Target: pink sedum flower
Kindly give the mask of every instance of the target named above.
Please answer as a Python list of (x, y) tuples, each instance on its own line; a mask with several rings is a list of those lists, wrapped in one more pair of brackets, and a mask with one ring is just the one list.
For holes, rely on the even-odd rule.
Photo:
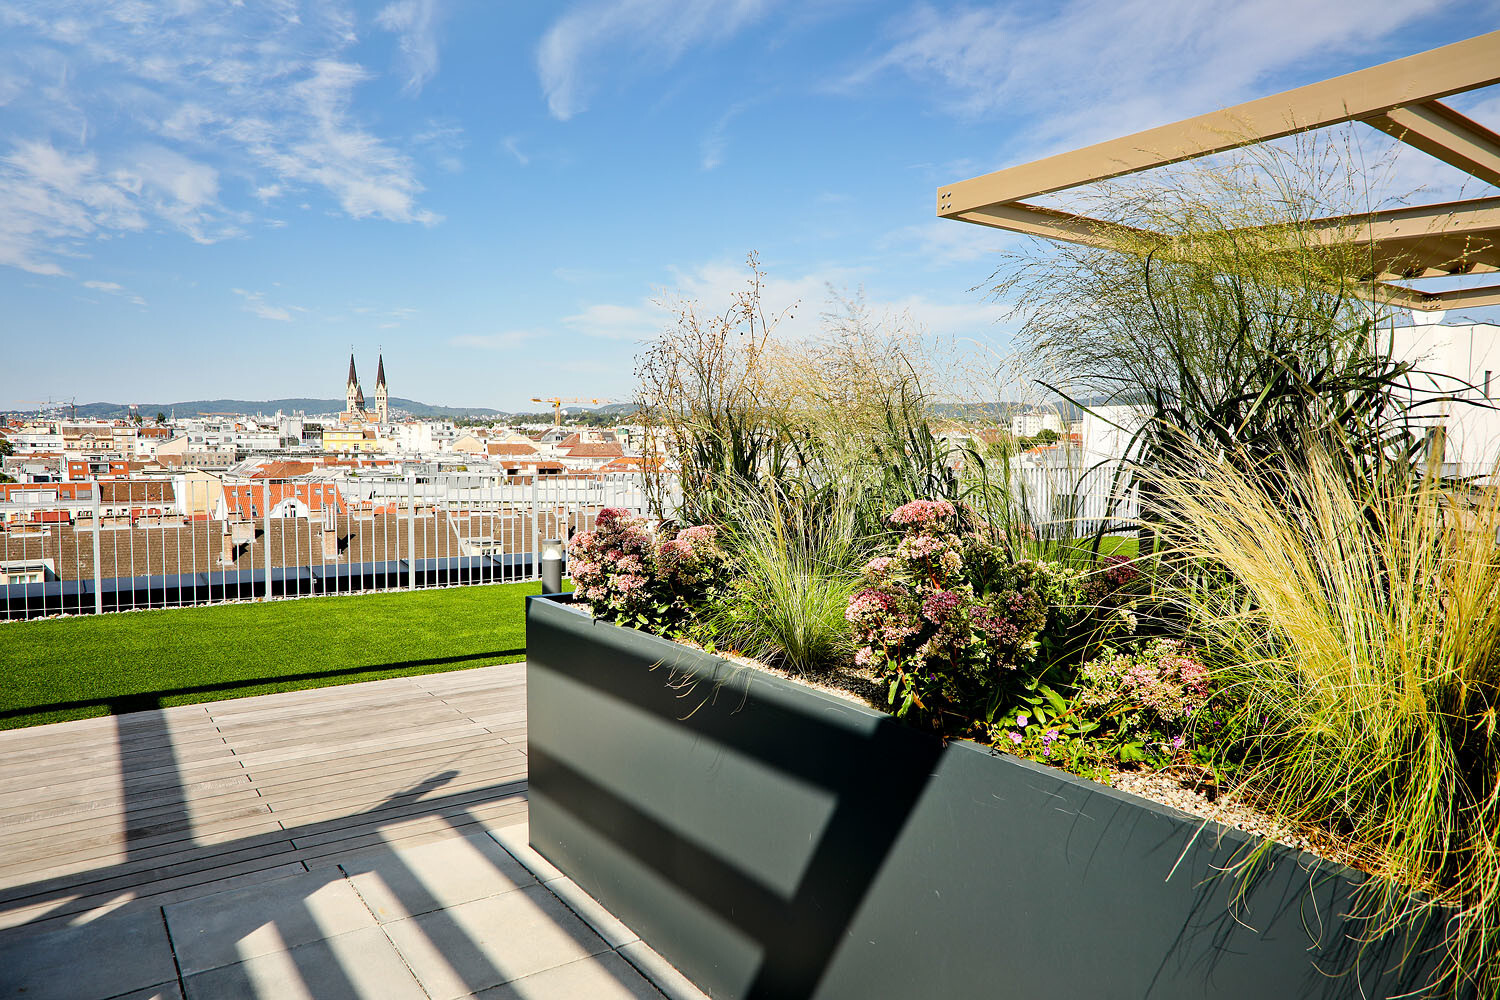
[(954, 518), (957, 510), (947, 501), (916, 500), (901, 506), (891, 513), (889, 520), (893, 525), (904, 526), (930, 525), (939, 521)]

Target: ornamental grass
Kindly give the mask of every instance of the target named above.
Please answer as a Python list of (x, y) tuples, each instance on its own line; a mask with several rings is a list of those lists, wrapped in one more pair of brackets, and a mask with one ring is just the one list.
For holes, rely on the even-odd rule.
[(1500, 993), (1500, 759), (1495, 738), (1500, 676), (1500, 491), (1454, 487), (1418, 470), (1359, 474), (1335, 447), (1312, 446), (1287, 472), (1245, 467), (1199, 452), (1189, 474), (1155, 476), (1173, 554), (1201, 572), (1181, 577), (1179, 592), (1192, 626), (1230, 669), (1242, 703), (1247, 746), (1243, 783), (1264, 808), (1287, 820), (1328, 830), (1351, 845), (1373, 876), (1361, 901), (1373, 939), (1425, 917), (1446, 922), (1450, 950), (1445, 972), (1448, 987), (1476, 986), (1483, 997)]
[(838, 486), (813, 491), (769, 480), (758, 488), (742, 487), (731, 493), (730, 514), (720, 523), (725, 545), (739, 561), (736, 579), (720, 598), (702, 610), (694, 628), (697, 638), (800, 673), (820, 673), (853, 657), (854, 641), (844, 610), (861, 585), (860, 569), (872, 544), (858, 530), (858, 505)]

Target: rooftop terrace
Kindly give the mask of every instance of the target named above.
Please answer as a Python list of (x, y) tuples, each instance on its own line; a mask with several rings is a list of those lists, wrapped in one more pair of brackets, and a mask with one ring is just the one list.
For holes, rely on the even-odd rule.
[(650, 998), (702, 996), (622, 925), (526, 846), (528, 757), (523, 663), (155, 710), (0, 733), (0, 995), (75, 1000), (253, 997), (381, 998), (550, 997)]

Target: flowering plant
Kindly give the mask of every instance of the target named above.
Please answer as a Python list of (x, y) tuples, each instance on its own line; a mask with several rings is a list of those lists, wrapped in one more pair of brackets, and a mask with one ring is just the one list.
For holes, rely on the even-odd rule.
[(1190, 752), (1190, 726), (1215, 695), (1212, 676), (1197, 652), (1179, 640), (1158, 638), (1121, 650), (1106, 647), (1102, 655), (1082, 666), (1075, 702), (1080, 713), (1096, 719), (1112, 721), (1121, 760), (1140, 760), (1147, 756), (1170, 760)]
[(875, 669), (889, 680), (888, 698), (898, 716), (911, 714), (941, 730), (954, 718), (964, 720), (993, 713), (1006, 676), (1033, 662), (1064, 594), (1076, 590), (1076, 573), (1063, 567), (1034, 560), (1012, 560), (978, 534), (961, 531), (961, 511), (948, 501), (918, 501), (899, 506), (887, 519), (901, 536), (891, 555), (874, 559), (864, 567), (868, 586), (853, 597), (845, 611), (858, 643), (856, 663)]
[(721, 591), (729, 574), (730, 561), (719, 544), (713, 526), (693, 526), (659, 536), (644, 519), (618, 508), (605, 508), (599, 512), (593, 529), (579, 533), (569, 543), (570, 570), (577, 592), (597, 618), (669, 634), (679, 629), (690, 613)]

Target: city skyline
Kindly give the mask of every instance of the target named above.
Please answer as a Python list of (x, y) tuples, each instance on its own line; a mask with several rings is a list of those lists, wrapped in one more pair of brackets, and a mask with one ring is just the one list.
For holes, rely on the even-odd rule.
[[(931, 331), (1004, 349), (1003, 308), (981, 294), (998, 248), (1022, 246), (1002, 235), (932, 217), (935, 185), (1469, 37), (1497, 22), (1500, 5), (1421, 4), (1374, 10), (1351, 3), (1308, 8), (1274, 0), (1218, 11), (1196, 3), (1064, 4), (1044, 14), (1016, 5), (853, 4), (594, 0), (558, 8), (512, 9), (429, 0), (219, 11), (186, 1), (157, 13), (129, 4), (0, 3), (0, 281), (8, 362), (0, 376), (0, 409), (50, 396), (96, 401), (324, 396), (350, 342), (404, 358), (392, 393), (439, 405), (525, 410), (532, 396), (630, 397), (636, 348), (668, 319), (652, 301), (677, 291), (719, 309), (743, 282), (745, 252), (760, 251), (773, 307), (802, 301), (789, 329), (808, 333), (834, 294), (865, 293), (876, 310), (906, 311)], [(1423, 185), (1440, 197), (1453, 178), (1419, 152), (1400, 156), (1397, 186)], [(1454, 103), (1490, 126), (1500, 122), (1500, 99)], [(1361, 154), (1379, 158), (1389, 146), (1369, 129), (1355, 134)]]

